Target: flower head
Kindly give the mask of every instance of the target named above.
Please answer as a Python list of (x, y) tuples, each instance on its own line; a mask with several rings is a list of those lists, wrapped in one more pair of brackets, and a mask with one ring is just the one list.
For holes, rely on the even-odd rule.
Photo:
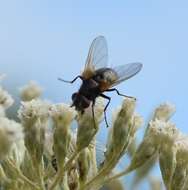
[(94, 119), (92, 113), (92, 109), (90, 106), (89, 108), (85, 110), (84, 114), (80, 114), (79, 112), (77, 119), (79, 127), (78, 126), (77, 136), (77, 140), (76, 145), (77, 143), (77, 149), (80, 150), (88, 146), (93, 139), (99, 128), (99, 124), (101, 121), (103, 115), (104, 109), (103, 99), (102, 98), (98, 98), (97, 97), (96, 102), (94, 109), (94, 117), (95, 115)]
[(21, 125), (18, 123), (12, 120), (6, 119), (8, 118), (1, 117), (0, 120), (0, 153), (0, 160), (2, 160), (9, 152), (14, 142), (23, 138), (23, 134)]
[[(122, 104), (120, 111), (118, 111), (116, 118), (114, 122), (113, 127), (111, 133), (108, 138), (109, 144), (107, 147), (107, 150), (105, 154), (105, 159), (103, 167), (105, 167), (110, 163), (111, 166), (110, 166), (112, 169), (123, 155), (127, 149), (128, 145), (129, 145), (131, 140), (134, 135), (136, 128), (134, 130), (134, 123), (133, 125), (134, 118), (135, 100), (133, 99), (125, 99)], [(113, 160), (113, 165), (112, 162), (112, 158)]]
[(58, 169), (62, 170), (67, 156), (71, 140), (71, 138), (70, 125), (73, 120), (75, 117), (76, 113), (74, 109), (69, 105), (65, 104), (55, 104), (57, 105), (52, 105), (50, 109), (50, 114), (54, 123), (53, 145), (53, 150), (57, 161)]
[(22, 104), (18, 112), (18, 115), (21, 121), (24, 128), (24, 132), (25, 136), (24, 140), (25, 144), (26, 147), (32, 160), (34, 167), (38, 167), (42, 161), (43, 151), (44, 153), (45, 135), (46, 129), (48, 124), (49, 112), (49, 103), (38, 99), (34, 99), (28, 102), (22, 102)]
[(163, 120), (161, 121), (166, 121), (174, 114), (175, 110), (175, 106), (171, 104), (167, 103), (163, 103), (165, 104), (162, 104), (158, 107), (156, 109), (154, 115), (154, 119)]
[(11, 95), (1, 87), (0, 88), (0, 105), (5, 109), (9, 107), (13, 104), (14, 101)]
[(76, 115), (76, 112), (74, 108), (70, 107), (70, 105), (61, 103), (62, 104), (56, 104), (51, 106), (50, 109), (50, 114), (54, 122), (59, 125), (59, 124), (64, 126), (65, 124), (65, 126), (70, 125), (71, 121), (72, 122)]
[(24, 101), (30, 101), (30, 100), (38, 98), (41, 94), (42, 93), (42, 89), (36, 82), (32, 81), (31, 80), (28, 84), (21, 88), (20, 93), (21, 99)]
[[(104, 99), (100, 97), (98, 98), (97, 98), (95, 103), (94, 110), (94, 114), (96, 123), (100, 123), (101, 122), (104, 111)], [(84, 114), (79, 114), (77, 119), (78, 121), (78, 122), (82, 123), (84, 120), (89, 121), (89, 120), (93, 120), (92, 106), (90, 105), (86, 110), (85, 108)]]
[[(175, 142), (172, 148), (176, 147), (175, 167), (174, 168), (173, 175), (171, 176), (171, 180), (169, 186), (173, 190), (177, 190), (184, 189), (184, 188), (186, 184), (187, 179), (188, 163), (188, 141), (187, 137), (183, 137), (181, 138)], [(167, 174), (166, 177), (168, 176)], [(169, 150), (168, 151), (169, 153)], [(169, 160), (168, 161), (169, 163)]]
[(34, 100), (32, 100), (28, 102), (22, 102), (22, 104), (19, 110), (18, 109), (18, 114), (19, 118), (23, 121), (30, 120), (34, 120), (38, 118), (43, 119), (44, 119), (48, 118), (50, 105), (48, 102), (44, 101), (37, 99), (39, 100), (32, 99)]

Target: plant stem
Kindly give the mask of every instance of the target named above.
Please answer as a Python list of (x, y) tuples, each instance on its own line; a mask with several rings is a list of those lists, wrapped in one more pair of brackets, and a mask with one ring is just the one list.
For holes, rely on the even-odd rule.
[(41, 190), (45, 190), (44, 180), (43, 175), (43, 162), (40, 162), (36, 167), (37, 172), (39, 179), (38, 178), (39, 182), (39, 183)]
[(17, 166), (15, 166), (15, 164), (11, 161), (13, 160), (7, 159), (8, 162), (13, 169), (14, 167), (14, 169), (22, 180), (26, 183), (33, 189), (40, 190), (40, 188), (25, 176), (23, 174)]
[(102, 168), (97, 175), (93, 178), (87, 183), (85, 184), (81, 190), (85, 190), (89, 189), (94, 186), (98, 186), (101, 182), (102, 181), (103, 181), (105, 176), (111, 171), (112, 166), (114, 162), (114, 159), (112, 155), (112, 159), (107, 163), (109, 164), (105, 166), (107, 167)]
[(128, 171), (127, 169), (119, 173), (115, 174), (115, 175), (108, 178), (103, 182), (106, 183), (107, 183), (121, 177), (129, 173), (129, 169)]
[(67, 162), (65, 165), (61, 170), (60, 168), (56, 175), (54, 180), (49, 188), (49, 190), (52, 190), (56, 187), (60, 180), (62, 180), (62, 179), (64, 176), (65, 171), (69, 170), (71, 166), (72, 161), (76, 158), (79, 153), (79, 151), (76, 151), (72, 156)]

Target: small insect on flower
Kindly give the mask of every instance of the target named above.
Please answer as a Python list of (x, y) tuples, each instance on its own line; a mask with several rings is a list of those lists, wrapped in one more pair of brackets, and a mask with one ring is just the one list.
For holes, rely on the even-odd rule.
[(137, 74), (142, 68), (142, 63), (133, 63), (117, 66), (113, 68), (109, 68), (107, 65), (108, 59), (108, 53), (106, 40), (103, 36), (99, 36), (94, 39), (90, 47), (85, 66), (84, 70), (81, 75), (79, 75), (71, 81), (67, 81), (60, 78), (58, 79), (62, 81), (69, 83), (74, 83), (79, 77), (82, 81), (82, 84), (78, 92), (72, 94), (72, 102), (73, 100), (72, 106), (75, 106), (76, 110), (84, 114), (84, 110), (89, 107), (92, 102), (92, 111), (94, 123), (95, 123), (94, 110), (95, 101), (98, 96), (100, 96), (108, 100), (108, 102), (105, 107), (104, 110), (105, 121), (108, 128), (108, 124), (106, 114), (106, 110), (111, 100), (111, 98), (105, 95), (104, 92), (115, 91), (118, 95), (130, 98), (134, 98), (120, 93), (117, 89), (113, 87), (121, 82), (130, 78)]

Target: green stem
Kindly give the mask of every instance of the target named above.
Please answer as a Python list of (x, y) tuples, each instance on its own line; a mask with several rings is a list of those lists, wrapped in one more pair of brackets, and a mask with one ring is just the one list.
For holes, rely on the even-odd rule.
[[(107, 167), (102, 168), (96, 176), (87, 183), (85, 184), (81, 190), (83, 189), (87, 189), (86, 190), (91, 188), (93, 186), (98, 187), (96, 186), (100, 186), (103, 181), (104, 183), (105, 178), (104, 180), (105, 176), (107, 176), (114, 167), (116, 165), (117, 161), (119, 161), (121, 155), (121, 151), (119, 157), (118, 154), (116, 154), (113, 156), (112, 154), (111, 159), (106, 166)], [(126, 146), (125, 151), (128, 146), (128, 143), (126, 143), (125, 148)]]
[(89, 182), (84, 185), (82, 189), (79, 190), (85, 190), (89, 189), (94, 186), (94, 187), (99, 185), (101, 182), (102, 181), (103, 181), (105, 176), (109, 173), (110, 173), (111, 170), (113, 165), (114, 165), (115, 160), (113, 156), (112, 157), (112, 158), (108, 163), (106, 166), (107, 167), (102, 168), (96, 176), (89, 181)]
[(43, 164), (41, 161), (36, 167), (37, 172), (38, 176), (39, 180), (38, 178), (39, 182), (39, 183), (41, 190), (45, 190), (45, 187), (43, 173)]
[(129, 170), (127, 169), (117, 174), (115, 174), (115, 175), (108, 178), (103, 182), (106, 183), (107, 183), (121, 177), (128, 174), (129, 172)]
[(92, 172), (93, 174), (91, 175), (96, 175), (98, 171), (96, 159), (96, 140), (97, 139), (93, 138), (92, 143), (90, 143), (94, 145), (92, 146), (91, 144), (91, 148), (90, 146), (88, 147), (90, 151), (91, 155), (92, 170)]
[(63, 168), (64, 169), (59, 169), (59, 170), (56, 175), (54, 180), (49, 188), (49, 190), (53, 190), (57, 185), (59, 182), (60, 181), (61, 181), (64, 176), (65, 172), (66, 171), (70, 169), (72, 161), (76, 158), (79, 153), (80, 152), (75, 152), (72, 156), (67, 162)]
[(13, 169), (14, 167), (15, 172), (16, 171), (20, 178), (21, 179), (26, 183), (33, 189), (40, 190), (40, 188), (25, 176), (23, 174), (18, 167), (16, 167), (14, 163), (9, 159), (7, 159), (8, 162)]

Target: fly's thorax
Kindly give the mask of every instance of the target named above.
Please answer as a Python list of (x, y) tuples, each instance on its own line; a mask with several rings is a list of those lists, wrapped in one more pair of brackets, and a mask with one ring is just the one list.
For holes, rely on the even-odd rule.
[(80, 88), (81, 94), (83, 91), (83, 93), (90, 90), (91, 89), (96, 89), (99, 85), (97, 81), (95, 81), (92, 77), (91, 79), (83, 80), (83, 83)]
[(95, 76), (93, 77), (95, 81), (99, 83), (99, 84), (101, 83), (105, 83), (110, 85), (114, 83), (114, 81), (116, 81), (118, 77), (116, 72), (112, 69), (108, 68), (102, 68), (98, 70), (97, 69)]
[(91, 79), (85, 80), (84, 79), (83, 83), (80, 88), (78, 92), (78, 93), (86, 98), (91, 101), (94, 101), (97, 96), (101, 93), (99, 86), (99, 83), (92, 78)]

